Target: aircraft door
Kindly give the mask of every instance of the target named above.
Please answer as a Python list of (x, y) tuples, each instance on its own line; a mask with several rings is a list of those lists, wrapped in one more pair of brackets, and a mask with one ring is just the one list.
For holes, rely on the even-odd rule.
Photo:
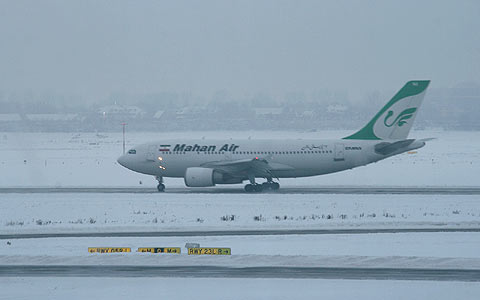
[(155, 161), (156, 159), (156, 152), (157, 146), (155, 145), (149, 145), (147, 149), (146, 156), (146, 160), (151, 161)]
[(334, 146), (334, 161), (344, 161), (345, 159), (344, 152), (344, 148), (345, 150), (344, 144), (340, 143), (336, 143)]

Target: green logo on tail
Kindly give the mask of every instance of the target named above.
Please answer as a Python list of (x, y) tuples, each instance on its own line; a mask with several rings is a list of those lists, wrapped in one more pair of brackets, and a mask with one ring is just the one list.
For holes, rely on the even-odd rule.
[(400, 127), (407, 123), (406, 119), (407, 120), (411, 118), (415, 112), (416, 112), (417, 108), (408, 108), (401, 112), (395, 119), (392, 123), (388, 124), (387, 125), (387, 121), (394, 113), (392, 110), (388, 111), (387, 115), (384, 120), (384, 125), (387, 127), (391, 127), (395, 124), (396, 124)]

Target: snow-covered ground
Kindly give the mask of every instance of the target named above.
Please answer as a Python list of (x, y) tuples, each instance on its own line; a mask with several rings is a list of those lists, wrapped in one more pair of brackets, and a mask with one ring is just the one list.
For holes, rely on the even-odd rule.
[(386, 194), (370, 195), (314, 194), (160, 194), (97, 194), (93, 193), (15, 194), (0, 194), (0, 233), (60, 232), (71, 231), (134, 231), (191, 230), (288, 229), (369, 228), (428, 227), (480, 227), (480, 203), (478, 195), (390, 195)]
[[(153, 177), (134, 173), (118, 165), (116, 160), (122, 151), (122, 133), (9, 133), (0, 133), (0, 187), (27, 186), (145, 186), (152, 187), (156, 185)], [(282, 186), (354, 185), (413, 186), (479, 186), (478, 174), (480, 174), (480, 132), (415, 131), (411, 133), (411, 138), (420, 138), (435, 137), (439, 139), (430, 142), (415, 154), (403, 154), (378, 163), (335, 174), (300, 179), (286, 179), (281, 181)], [(352, 132), (345, 131), (304, 132), (200, 132), (138, 133), (132, 132), (127, 134), (127, 149), (137, 144), (157, 140), (176, 138), (270, 138), (275, 139), (340, 138)], [(166, 186), (183, 186), (183, 180), (166, 178)]]
[[(478, 195), (340, 195), (318, 194), (99, 194), (92, 193), (15, 194), (2, 193), (0, 197), (0, 234), (21, 233), (124, 231), (151, 231), (300, 229), (377, 228), (478, 228), (480, 224), (480, 204)], [(480, 269), (480, 233), (457, 232), (453, 233), (357, 234), (327, 235), (248, 236), (128, 238), (53, 238), (0, 241), (0, 265), (42, 264), (47, 265), (149, 265), (280, 266)], [(0, 299), (30, 299), (141, 298), (151, 296), (180, 299), (265, 299), (320, 298), (324, 299), (355, 298), (382, 299), (477, 299), (480, 292), (479, 283), (455, 282), (368, 280), (173, 278), (36, 278), (30, 277), (16, 278), (0, 277)], [(106, 186), (153, 187), (157, 184), (153, 178), (126, 170), (115, 162), (122, 148), (121, 134), (73, 133), (0, 133), (0, 187), (65, 187)], [(417, 131), (411, 135), (417, 138), (438, 137), (416, 153), (400, 155), (378, 163), (341, 173), (309, 178), (281, 180), (282, 186), (479, 186), (480, 162), (480, 132), (451, 132)], [(341, 138), (350, 132), (331, 131), (311, 133), (287, 132), (128, 133), (127, 148), (140, 143), (171, 138), (249, 138)], [(173, 246), (182, 247), (182, 255), (165, 255), (133, 252), (122, 254), (89, 254), (86, 248), (94, 246), (126, 246), (135, 251), (137, 247)], [(186, 242), (198, 242), (203, 246), (232, 247), (232, 256), (187, 256), (183, 247)], [(166, 178), (167, 187), (183, 187), (183, 180)]]
[(182, 247), (182, 255), (188, 253), (184, 247), (186, 242), (197, 242), (203, 247), (231, 247), (233, 255), (285, 255), (292, 256), (299, 255), (312, 256), (316, 255), (339, 256), (375, 256), (379, 257), (392, 256), (406, 256), (446, 258), (450, 257), (465, 258), (480, 258), (480, 233), (460, 232), (438, 233), (400, 233), (366, 234), (316, 235), (311, 235), (306, 238), (302, 235), (256, 236), (226, 236), (204, 237), (108, 237), (27, 239), (10, 240), (11, 246), (4, 243), (0, 246), (0, 255), (50, 256), (82, 256), (86, 257), (97, 256), (105, 257), (112, 254), (92, 254), (87, 251), (88, 247), (131, 247), (133, 252), (120, 254), (117, 256), (153, 256), (149, 253), (134, 253), (138, 247)]
[[(480, 233), (442, 233), (343, 234), (339, 235), (322, 235), (254, 236), (181, 237), (169, 237), (73, 238), (16, 239), (0, 245), (0, 264), (43, 265), (162, 265), (174, 266), (207, 265), (237, 267), (275, 266), (316, 267), (360, 267), (452, 269), (480, 269)], [(228, 247), (232, 249), (232, 256), (189, 256), (183, 245), (188, 242), (195, 242), (204, 247)], [(156, 254), (135, 252), (138, 247), (179, 247), (183, 249), (181, 254)], [(103, 254), (92, 254), (87, 251), (88, 247), (128, 247), (133, 250), (129, 253)]]
[[(0, 203), (0, 233), (94, 232), (123, 231), (156, 231), (272, 229), (407, 228), (478, 228), (480, 223), (480, 203), (477, 196), (459, 195), (382, 195), (271, 194), (132, 194), (56, 193), (52, 194), (3, 194)], [(25, 239), (12, 240), (10, 245), (3, 243), (0, 247), (0, 264), (157, 264), (161, 263), (174, 265), (203, 264), (236, 266), (256, 265), (337, 266), (460, 268), (480, 268), (480, 233), (464, 232), (441, 233), (307, 235), (267, 236), (172, 237), (142, 238), (59, 238)], [(158, 260), (158, 255), (135, 253), (112, 255), (92, 255), (87, 252), (87, 248), (104, 246), (129, 247), (134, 251), (139, 247), (183, 247), (186, 242), (198, 242), (204, 247), (231, 247), (232, 257), (190, 257), (186, 255), (167, 255)]]
[(382, 299), (435, 299), (439, 300), (448, 299), (477, 299), (480, 292), (480, 287), (479, 283), (465, 282), (403, 281), (380, 280), (382, 281), (365, 280), (284, 279), (242, 279), (202, 278), (71, 278), (49, 277), (47, 278), (0, 278), (0, 299), (82, 299), (151, 299), (153, 294), (156, 299), (297, 299)]

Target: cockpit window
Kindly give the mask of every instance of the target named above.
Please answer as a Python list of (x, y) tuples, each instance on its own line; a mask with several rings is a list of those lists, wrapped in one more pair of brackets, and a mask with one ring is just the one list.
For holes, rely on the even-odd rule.
[(128, 151), (128, 154), (136, 154), (136, 150), (134, 149), (132, 149)]

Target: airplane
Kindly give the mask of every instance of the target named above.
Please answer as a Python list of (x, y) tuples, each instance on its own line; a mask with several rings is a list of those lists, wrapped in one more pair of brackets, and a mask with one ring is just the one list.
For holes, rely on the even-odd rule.
[[(184, 178), (186, 187), (210, 187), (219, 184), (240, 184), (248, 180), (244, 188), (247, 193), (261, 192), (265, 190), (278, 190), (281, 185), (273, 179), (314, 176), (343, 171), (375, 162), (409, 151), (423, 147), (429, 139), (408, 139), (408, 135), (424, 97), (430, 80), (415, 80), (407, 82), (383, 108), (360, 130), (341, 139), (333, 140), (314, 139), (310, 140), (271, 140), (267, 139), (257, 140), (191, 140), (183, 139), (158, 141), (139, 145), (131, 149), (117, 160), (119, 164), (133, 171), (155, 176), (158, 182), (157, 190), (162, 193), (165, 189), (163, 177), (171, 177)], [(267, 179), (262, 183), (257, 183), (256, 178)]]

